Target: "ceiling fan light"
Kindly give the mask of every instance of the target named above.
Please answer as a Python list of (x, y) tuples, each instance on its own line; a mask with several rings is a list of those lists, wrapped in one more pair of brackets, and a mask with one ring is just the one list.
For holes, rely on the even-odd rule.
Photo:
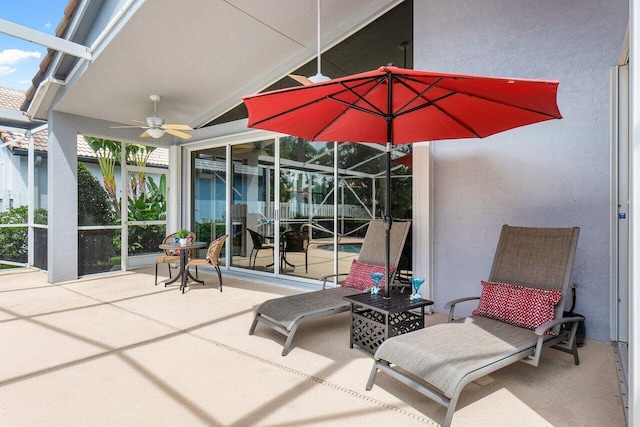
[(149, 135), (150, 136), (155, 139), (161, 138), (164, 134), (165, 133), (164, 129), (158, 128), (151, 128), (146, 130)]

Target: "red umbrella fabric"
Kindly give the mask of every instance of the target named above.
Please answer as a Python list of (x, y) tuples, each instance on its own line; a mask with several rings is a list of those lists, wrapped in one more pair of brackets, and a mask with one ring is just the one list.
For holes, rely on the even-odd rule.
[(376, 70), (312, 85), (289, 88), (242, 97), (249, 112), (249, 127), (281, 132), (311, 140), (402, 144), (421, 141), (468, 138), (481, 138), (510, 129), (547, 120), (562, 118), (555, 101), (559, 81), (514, 79), (438, 73), (385, 66)]
[[(390, 205), (391, 145), (448, 139), (481, 138), (514, 128), (548, 120), (562, 118), (556, 103), (558, 81), (502, 78), (442, 73), (405, 69), (392, 66), (383, 66), (376, 70), (305, 86), (282, 89), (243, 97), (249, 116), (248, 126), (283, 133), (317, 141), (387, 143), (386, 194), (384, 219), (387, 231), (386, 283), (389, 283), (389, 231), (391, 226)], [(385, 286), (387, 299), (390, 286)]]

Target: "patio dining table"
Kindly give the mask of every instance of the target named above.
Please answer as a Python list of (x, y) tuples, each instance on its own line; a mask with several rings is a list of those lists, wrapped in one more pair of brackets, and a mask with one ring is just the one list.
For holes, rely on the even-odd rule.
[(179, 273), (172, 279), (168, 281), (165, 281), (165, 286), (174, 283), (179, 279), (181, 279), (180, 289), (183, 294), (189, 279), (198, 283), (204, 284), (204, 281), (198, 279), (191, 274), (186, 268), (190, 251), (208, 246), (206, 242), (197, 241), (195, 242), (187, 242), (186, 244), (182, 245), (178, 243), (164, 243), (159, 245), (160, 249), (172, 251), (178, 251), (180, 255), (180, 262)]

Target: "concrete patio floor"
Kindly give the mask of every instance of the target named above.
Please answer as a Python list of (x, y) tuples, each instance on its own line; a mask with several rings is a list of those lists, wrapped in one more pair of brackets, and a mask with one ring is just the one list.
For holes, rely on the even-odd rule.
[[(196, 425), (229, 426), (305, 426), (309, 425), (390, 426), (437, 425), (444, 419), (446, 409), (381, 373), (371, 392), (364, 389), (373, 362), (370, 354), (359, 348), (349, 349), (349, 313), (344, 313), (299, 327), (291, 354), (281, 357), (284, 336), (259, 324), (254, 336), (247, 335), (255, 306), (267, 299), (296, 292), (292, 289), (240, 280), (223, 271), (224, 287), (220, 293), (215, 275), (204, 274), (206, 286), (194, 286), (181, 295), (176, 287), (153, 286), (153, 268), (88, 278), (56, 285), (46, 283), (46, 273), (24, 269), (0, 270), (0, 424), (10, 426)], [(580, 349), (581, 365), (574, 366), (571, 355), (548, 349), (538, 369), (518, 362), (465, 387), (453, 420), (453, 426), (572, 426), (595, 425), (620, 426), (626, 425), (612, 344), (589, 341)], [(427, 316), (427, 323), (443, 321), (443, 315)]]

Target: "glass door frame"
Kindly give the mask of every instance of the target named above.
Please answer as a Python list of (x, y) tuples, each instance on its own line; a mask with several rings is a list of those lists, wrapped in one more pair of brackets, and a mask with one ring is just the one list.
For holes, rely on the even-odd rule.
[[(269, 139), (274, 139), (274, 181), (273, 198), (272, 202), (274, 206), (274, 230), (280, 230), (280, 204), (276, 201), (280, 201), (280, 138), (288, 135), (279, 135), (264, 131), (249, 131), (217, 138), (205, 139), (182, 145), (184, 174), (180, 175), (184, 177), (182, 192), (185, 196), (183, 200), (192, 200), (194, 196), (192, 182), (195, 177), (192, 169), (191, 158), (193, 153), (205, 149), (225, 146), (226, 150), (226, 157), (225, 161), (226, 167), (225, 175), (227, 182), (225, 202), (227, 211), (229, 211), (232, 203), (233, 180), (232, 155), (232, 146)], [(319, 278), (308, 278), (283, 274), (280, 270), (279, 260), (280, 256), (280, 233), (274, 233), (274, 272), (259, 271), (231, 265), (232, 251), (226, 250), (224, 257), (224, 265), (220, 266), (224, 270), (254, 275), (258, 277), (265, 277), (289, 280), (302, 283), (317, 284)], [(333, 272), (337, 274), (338, 264), (338, 236), (334, 232), (333, 241), (334, 250), (333, 257)], [(187, 218), (190, 224), (193, 220), (194, 211), (191, 203), (183, 203), (182, 210), (183, 218)], [(338, 216), (338, 192), (334, 190), (333, 204), (334, 230), (337, 230)], [(338, 151), (337, 148), (334, 152), (334, 183), (337, 183), (338, 170), (337, 166)], [(231, 216), (227, 214), (226, 223), (226, 234), (230, 233), (232, 229)]]

